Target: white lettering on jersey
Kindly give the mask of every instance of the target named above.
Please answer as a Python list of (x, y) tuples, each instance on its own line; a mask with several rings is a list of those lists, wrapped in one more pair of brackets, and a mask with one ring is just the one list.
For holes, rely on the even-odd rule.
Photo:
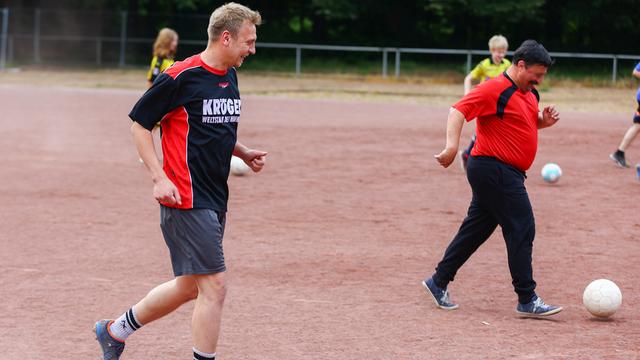
[(227, 108), (228, 112), (230, 115), (234, 115), (235, 113), (234, 103), (233, 99), (227, 99)]
[(202, 120), (203, 123), (213, 124), (234, 123), (238, 122), (241, 111), (241, 99), (236, 99), (225, 98), (223, 99), (203, 99), (202, 110), (203, 115)]
[(226, 115), (227, 113), (227, 104), (226, 99), (221, 99), (220, 102), (220, 110), (222, 115)]
[(203, 116), (208, 115), (213, 115), (212, 105), (213, 103), (213, 99), (204, 99), (203, 102)]

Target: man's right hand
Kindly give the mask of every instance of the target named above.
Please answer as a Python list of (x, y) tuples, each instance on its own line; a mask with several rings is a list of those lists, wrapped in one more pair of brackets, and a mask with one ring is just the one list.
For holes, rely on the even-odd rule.
[(153, 194), (155, 199), (160, 203), (166, 205), (174, 205), (176, 204), (181, 205), (181, 200), (180, 195), (177, 188), (168, 178), (164, 177), (155, 182), (153, 190)]
[(446, 148), (439, 154), (434, 156), (440, 165), (441, 165), (446, 168), (453, 162), (457, 154), (457, 149), (451, 148)]

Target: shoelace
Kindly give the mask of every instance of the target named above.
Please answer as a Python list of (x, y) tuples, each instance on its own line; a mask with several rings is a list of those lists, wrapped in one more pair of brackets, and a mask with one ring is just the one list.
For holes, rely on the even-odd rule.
[(445, 290), (441, 298), (441, 301), (445, 303), (449, 303), (450, 302), (449, 299), (448, 290)]
[(538, 309), (543, 309), (548, 306), (544, 303), (544, 302), (539, 296), (534, 302), (534, 309), (533, 307), (534, 312)]

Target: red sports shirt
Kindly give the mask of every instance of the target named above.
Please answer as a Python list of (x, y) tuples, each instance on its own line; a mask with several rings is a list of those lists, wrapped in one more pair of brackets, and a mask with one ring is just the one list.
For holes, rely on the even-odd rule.
[(535, 89), (529, 92), (522, 92), (504, 72), (502, 75), (484, 82), (479, 85), (460, 100), (452, 106), (462, 113), (467, 121), (477, 118), (477, 139), (471, 154), (473, 156), (489, 156), (511, 165), (523, 171), (529, 170), (537, 152), (538, 95)]

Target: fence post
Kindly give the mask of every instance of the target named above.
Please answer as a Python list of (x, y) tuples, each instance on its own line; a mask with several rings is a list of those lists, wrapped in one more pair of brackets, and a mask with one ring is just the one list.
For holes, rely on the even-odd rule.
[(119, 66), (124, 68), (125, 64), (126, 41), (127, 33), (127, 12), (122, 10), (121, 15), (121, 22), (120, 51)]
[(7, 58), (6, 62), (9, 63), (14, 63), (14, 36), (8, 36), (8, 41)]
[(383, 49), (382, 54), (382, 77), (385, 78), (388, 76), (388, 53), (387, 49)]
[(296, 47), (296, 59), (295, 66), (296, 76), (299, 76), (301, 73), (301, 50), (302, 50), (300, 46)]
[(4, 70), (6, 66), (7, 60), (8, 33), (9, 9), (4, 7), (2, 10), (2, 28), (0, 34), (0, 70)]
[(466, 74), (467, 74), (471, 71), (472, 61), (472, 55), (471, 50), (468, 50), (467, 55), (466, 70)]
[(617, 57), (615, 54), (613, 57), (613, 62), (612, 77), (612, 81), (615, 85), (615, 83), (617, 79)]
[(96, 41), (96, 65), (100, 66), (102, 63), (101, 64), (102, 48), (102, 43), (101, 38), (98, 37)]
[(41, 63), (40, 44), (40, 37), (41, 9), (37, 8), (34, 11), (34, 24), (33, 45), (34, 63)]
[(396, 49), (395, 54), (395, 77), (398, 78), (400, 77), (400, 49)]

